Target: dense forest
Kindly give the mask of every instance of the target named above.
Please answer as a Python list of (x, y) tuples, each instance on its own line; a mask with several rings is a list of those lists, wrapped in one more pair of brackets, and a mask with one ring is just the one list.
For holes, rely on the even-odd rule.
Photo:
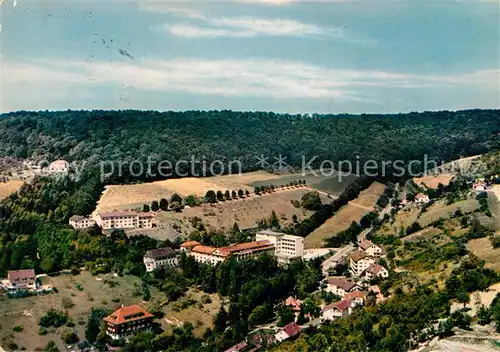
[[(303, 164), (302, 155), (308, 161), (315, 156), (318, 158), (311, 165), (317, 167), (322, 160), (356, 160), (357, 155), (363, 160), (421, 160), (425, 154), (436, 160), (449, 160), (461, 156), (478, 154), (500, 149), (500, 115), (498, 110), (467, 110), (455, 112), (444, 111), (387, 115), (293, 115), (264, 112), (203, 111), (169, 112), (139, 111), (106, 111), (18, 112), (0, 115), (0, 156), (10, 156), (38, 160), (63, 158), (69, 161), (86, 161), (93, 164), (101, 161), (128, 162), (135, 160), (146, 160), (149, 156), (155, 160), (168, 160), (173, 163), (180, 159), (189, 160), (193, 156), (199, 160), (220, 160), (226, 163), (240, 159), (244, 172), (259, 168), (256, 157), (261, 155), (268, 156), (271, 160), (281, 154), (288, 165), (299, 167)], [(127, 181), (126, 177), (112, 180), (116, 182)], [(190, 172), (191, 168), (187, 166), (182, 172)]]

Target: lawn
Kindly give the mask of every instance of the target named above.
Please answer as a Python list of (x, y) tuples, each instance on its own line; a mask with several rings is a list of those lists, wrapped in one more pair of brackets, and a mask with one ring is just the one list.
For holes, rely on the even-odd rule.
[(15, 180), (10, 180), (6, 182), (0, 182), (0, 200), (7, 197), (11, 194), (19, 190), (24, 182), (25, 181)]
[[(91, 307), (104, 307), (112, 310), (119, 308), (122, 304), (127, 305), (139, 303), (147, 307), (147, 302), (142, 302), (141, 296), (137, 294), (137, 288), (135, 284), (140, 284), (140, 279), (132, 276), (120, 277), (107, 276), (105, 281), (102, 277), (95, 277), (84, 271), (79, 276), (65, 275), (42, 278), (42, 284), (47, 285), (49, 284), (58, 289), (58, 293), (17, 299), (9, 299), (4, 296), (0, 297), (0, 344), (5, 347), (10, 341), (14, 341), (19, 347), (23, 347), (30, 351), (46, 345), (50, 340), (54, 340), (63, 352), (66, 348), (60, 337), (61, 331), (70, 330), (75, 332), (82, 341), (84, 337), (84, 333)], [(69, 316), (74, 323), (74, 327), (62, 327), (54, 330), (43, 336), (39, 336), (39, 319), (50, 309), (67, 311)], [(16, 325), (22, 325), (25, 329), (20, 333), (11, 330)], [(152, 297), (157, 297), (158, 293), (155, 289), (151, 288)]]

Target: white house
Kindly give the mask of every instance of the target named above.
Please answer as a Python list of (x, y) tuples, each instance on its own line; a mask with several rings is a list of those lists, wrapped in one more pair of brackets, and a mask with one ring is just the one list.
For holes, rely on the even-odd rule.
[(146, 267), (147, 272), (151, 272), (158, 268), (165, 267), (177, 267), (179, 264), (179, 258), (176, 252), (170, 248), (166, 247), (168, 248), (164, 248), (154, 249), (149, 251), (144, 255), (143, 260)]
[(275, 335), (275, 339), (280, 342), (281, 342), (297, 335), (300, 334), (301, 329), (299, 325), (298, 325), (294, 322), (292, 322), (285, 326)]
[(78, 215), (75, 215), (69, 218), (69, 225), (76, 229), (82, 229), (89, 228), (95, 225), (96, 223), (94, 220), (89, 218)]
[(326, 282), (327, 286), (325, 290), (341, 297), (350, 292), (356, 291), (357, 290), (361, 290), (361, 287), (357, 284), (355, 282), (337, 278), (333, 278), (326, 280)]
[(359, 248), (365, 252), (372, 257), (376, 258), (380, 258), (382, 254), (382, 248), (380, 247), (368, 240), (363, 240), (359, 242)]
[(349, 260), (349, 269), (352, 275), (359, 276), (371, 265), (375, 263), (375, 259), (373, 258), (365, 252), (360, 250), (350, 255)]
[(340, 318), (346, 317), (350, 314), (351, 310), (351, 302), (349, 301), (344, 300), (328, 305), (323, 308), (321, 312), (321, 320), (329, 320), (331, 321)]
[(46, 171), (50, 174), (63, 174), (68, 172), (69, 168), (69, 164), (67, 161), (63, 160), (57, 160), (53, 162), (44, 170)]
[(32, 269), (26, 269), (20, 270), (8, 271), (8, 284), (7, 288), (9, 291), (26, 290), (34, 290), (37, 288), (35, 271)]
[(351, 303), (351, 307), (359, 306), (363, 306), (366, 300), (366, 294), (362, 291), (352, 291), (343, 296), (343, 300), (352, 302)]
[(364, 273), (364, 278), (369, 280), (376, 277), (382, 278), (386, 278), (389, 277), (389, 271), (384, 267), (378, 264), (373, 264), (367, 268)]
[(415, 197), (415, 202), (418, 204), (424, 204), (429, 202), (430, 200), (429, 196), (426, 196), (428, 195), (422, 193), (418, 193)]

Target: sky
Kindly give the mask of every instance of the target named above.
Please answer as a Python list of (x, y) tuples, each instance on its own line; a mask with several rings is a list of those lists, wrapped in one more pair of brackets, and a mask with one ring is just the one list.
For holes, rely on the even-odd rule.
[(500, 107), (500, 1), (373, 1), (314, 1), (272, 0), (190, 1), (108, 0), (104, 1), (62, 0), (0, 0), (0, 45), (1, 61), (0, 112), (23, 110), (109, 109), (173, 110), (220, 110), (224, 109), (300, 113), (379, 113)]

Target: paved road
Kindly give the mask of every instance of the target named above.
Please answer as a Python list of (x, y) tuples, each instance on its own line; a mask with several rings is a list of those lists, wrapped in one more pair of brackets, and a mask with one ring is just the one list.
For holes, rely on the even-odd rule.
[(328, 275), (328, 271), (331, 267), (333, 263), (339, 260), (343, 257), (346, 256), (353, 251), (354, 251), (355, 248), (353, 244), (352, 244), (347, 245), (347, 246), (337, 249), (335, 254), (333, 255), (322, 263), (322, 267), (323, 275), (326, 276)]

